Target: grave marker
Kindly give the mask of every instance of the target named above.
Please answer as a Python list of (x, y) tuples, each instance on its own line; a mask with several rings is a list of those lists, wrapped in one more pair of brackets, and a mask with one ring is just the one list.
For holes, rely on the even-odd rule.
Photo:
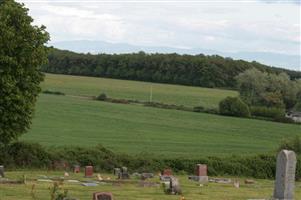
[[(174, 195), (178, 194), (176, 195), (182, 194), (181, 188), (178, 180), (176, 177), (171, 177), (170, 181), (169, 186), (165, 192), (168, 194), (176, 194)], [(165, 187), (168, 186), (165, 182)]]
[(164, 169), (162, 175), (165, 176), (172, 176), (172, 170), (170, 169)]
[(207, 183), (208, 182), (207, 169), (207, 165), (203, 164), (197, 164), (195, 170), (195, 175), (193, 176), (189, 176), (189, 179), (203, 183)]
[(121, 169), (119, 168), (114, 168), (114, 170), (113, 174), (118, 176), (121, 171)]
[(76, 173), (80, 173), (80, 166), (78, 165), (74, 165), (73, 168), (73, 172)]
[(93, 175), (93, 166), (86, 166), (85, 169), (85, 177), (92, 177)]
[(292, 151), (287, 150), (283, 150), (278, 153), (277, 159), (276, 172), (276, 178), (274, 192), (274, 199), (277, 200), (293, 200), (294, 198), (295, 177), (296, 169), (296, 156), (294, 152)]
[(121, 170), (118, 175), (118, 179), (129, 179), (130, 177), (130, 175), (129, 175), (127, 167), (122, 167)]
[(111, 193), (103, 192), (96, 192), (94, 193), (93, 194), (93, 200), (113, 200), (113, 195)]

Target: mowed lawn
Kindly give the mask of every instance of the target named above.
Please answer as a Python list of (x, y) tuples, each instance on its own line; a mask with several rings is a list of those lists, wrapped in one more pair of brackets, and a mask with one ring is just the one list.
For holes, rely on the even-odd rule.
[[(187, 176), (183, 175), (178, 176), (184, 197), (188, 200), (225, 200), (270, 199), (273, 193), (274, 181), (270, 180), (256, 180), (256, 184), (248, 185), (244, 184), (244, 178), (233, 178), (240, 182), (240, 188), (236, 188), (231, 184), (209, 183), (201, 187), (195, 182), (188, 180)], [(103, 184), (93, 187), (86, 187), (82, 186), (78, 183), (68, 183), (66, 180), (60, 188), (68, 190), (68, 194), (81, 200), (91, 200), (93, 192), (110, 192), (114, 195), (114, 200), (179, 200), (181, 196), (175, 195), (168, 195), (164, 194), (162, 187), (144, 187), (138, 186), (138, 178), (136, 183), (128, 184), (117, 184), (113, 185), (112, 183)], [(15, 200), (19, 199), (26, 200), (30, 200), (34, 199), (41, 200), (50, 199), (50, 190), (53, 186), (53, 183), (28, 180), (26, 185), (22, 184), (18, 185), (8, 184), (0, 184), (0, 200)], [(6, 174), (9, 179), (17, 179), (21, 177), (25, 174), (28, 179), (36, 179), (38, 176), (45, 175), (49, 177), (53, 176), (58, 177), (63, 175), (64, 171), (27, 171), (6, 172)], [(70, 173), (69, 179), (86, 181), (89, 180), (83, 177), (83, 173), (77, 174)], [(300, 200), (301, 190), (301, 183), (296, 181), (295, 194), (296, 200)], [(101, 174), (103, 178), (110, 177), (113, 181), (116, 177), (110, 174)], [(156, 177), (149, 180), (149, 181), (159, 183), (159, 178), (157, 175)], [(88, 179), (96, 181), (96, 174), (94, 177)], [(135, 180), (133, 177), (131, 180)]]
[(45, 80), (42, 84), (43, 90), (59, 91), (71, 95), (81, 95), (96, 96), (103, 93), (112, 98), (129, 99), (144, 101), (149, 101), (152, 87), (152, 97), (153, 101), (169, 104), (183, 105), (192, 107), (195, 106), (203, 106), (209, 108), (217, 107), (218, 103), (224, 98), (228, 96), (236, 96), (239, 94), (235, 91), (218, 89), (213, 89), (187, 86), (164, 84), (151, 83), (138, 81), (132, 81), (102, 78), (85, 77), (81, 76), (58, 75), (52, 74), (46, 74)]
[(84, 99), (76, 97), (51, 95), (41, 94), (37, 104), (37, 110), (31, 130), (21, 138), (25, 140), (35, 141), (48, 146), (71, 145), (92, 146), (100, 144), (116, 152), (123, 152), (133, 154), (137, 154), (144, 152), (170, 157), (197, 157), (213, 155), (250, 154), (272, 152), (277, 148), (281, 139), (297, 135), (301, 136), (301, 126), (297, 125), (269, 122), (261, 120), (246, 119), (199, 113), (154, 108), (137, 105), (128, 105), (109, 103)]

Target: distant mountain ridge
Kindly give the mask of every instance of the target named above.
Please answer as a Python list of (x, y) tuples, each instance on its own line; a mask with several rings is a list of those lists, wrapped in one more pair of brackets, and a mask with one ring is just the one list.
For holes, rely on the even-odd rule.
[(199, 54), (212, 55), (219, 55), (225, 57), (230, 57), (234, 59), (240, 59), (250, 61), (254, 61), (262, 63), (267, 65), (299, 71), (301, 71), (301, 55), (291, 55), (278, 53), (264, 52), (225, 52), (212, 50), (199, 48), (179, 48), (159, 46), (143, 46), (133, 45), (125, 43), (111, 43), (102, 41), (80, 40), (73, 40), (71, 41), (67, 41), (55, 42), (50, 44), (57, 48), (67, 50), (73, 51), (79, 53), (90, 53), (94, 54), (101, 53), (113, 54), (128, 53), (143, 51), (147, 53), (173, 53), (195, 55)]

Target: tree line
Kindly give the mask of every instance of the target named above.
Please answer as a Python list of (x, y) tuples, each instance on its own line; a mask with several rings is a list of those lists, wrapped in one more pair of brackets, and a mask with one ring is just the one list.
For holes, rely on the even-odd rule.
[(266, 66), (255, 61), (251, 62), (240, 60), (234, 60), (230, 58), (224, 58), (217, 55), (208, 56), (201, 54), (195, 55), (163, 54), (157, 53), (153, 54), (149, 54), (142, 52), (126, 54), (100, 54), (96, 55), (75, 53), (70, 51), (61, 50), (51, 47), (48, 56), (49, 63), (41, 68), (44, 72), (62, 74), (90, 76), (143, 81), (165, 83), (186, 85), (208, 87), (235, 88), (236, 82), (235, 76), (248, 69), (255, 68), (263, 72), (273, 73), (277, 74), (284, 72), (288, 74), (291, 80), (301, 78), (301, 72)]

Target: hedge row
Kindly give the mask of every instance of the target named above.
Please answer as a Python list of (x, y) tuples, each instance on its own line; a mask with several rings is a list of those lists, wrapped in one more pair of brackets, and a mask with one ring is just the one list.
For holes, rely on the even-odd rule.
[[(223, 176), (227, 175), (232, 176), (244, 176), (248, 177), (273, 179), (275, 177), (276, 163), (276, 155), (269, 154), (265, 155), (244, 156), (214, 157), (206, 157), (198, 159), (184, 159), (178, 158), (172, 159), (160, 158), (150, 155), (140, 155), (132, 156), (124, 154), (117, 154), (99, 145), (91, 148), (73, 147), (52, 148), (46, 149), (38, 144), (19, 142), (0, 149), (0, 163), (11, 169), (18, 168), (32, 168), (57, 169), (66, 164), (70, 166), (74, 164), (78, 164), (82, 166), (88, 165), (92, 165), (95, 167), (95, 171), (102, 171), (111, 172), (114, 167), (127, 166), (131, 172), (157, 172), (165, 168), (169, 168), (178, 173), (182, 173), (193, 174), (194, 169), (196, 164), (201, 163), (208, 165), (208, 172), (210, 176)], [(298, 158), (296, 178), (301, 179), (301, 157), (299, 154)]]

